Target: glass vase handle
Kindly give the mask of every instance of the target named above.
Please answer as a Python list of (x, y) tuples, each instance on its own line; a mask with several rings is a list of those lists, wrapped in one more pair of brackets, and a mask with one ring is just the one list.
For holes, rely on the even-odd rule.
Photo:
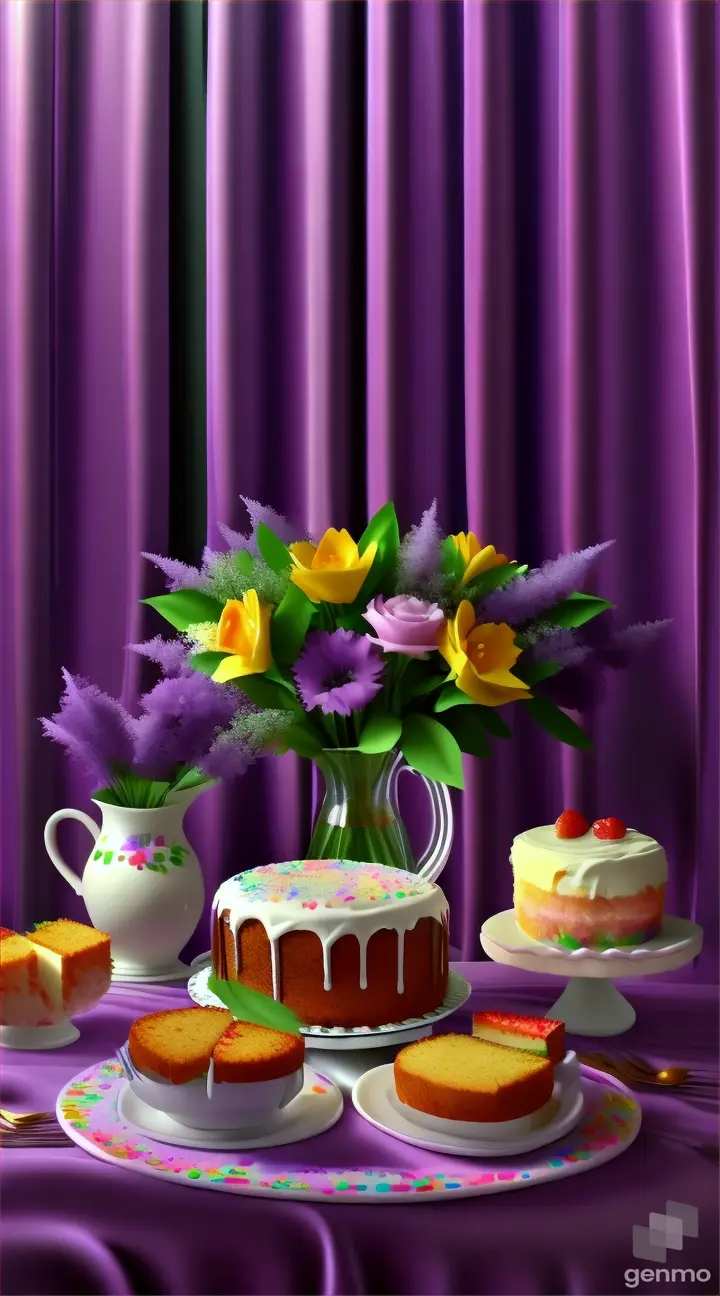
[(429, 795), (432, 815), (432, 824), (430, 838), (427, 848), (416, 864), (415, 875), (428, 882), (436, 881), (448, 861), (453, 839), (453, 812), (448, 786), (431, 780), (408, 765), (399, 753), (393, 772), (397, 778), (406, 770), (422, 781)]

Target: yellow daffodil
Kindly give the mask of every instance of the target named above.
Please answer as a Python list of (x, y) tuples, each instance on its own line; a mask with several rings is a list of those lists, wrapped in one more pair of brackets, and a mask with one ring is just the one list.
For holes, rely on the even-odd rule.
[(256, 590), (248, 590), (241, 600), (232, 599), (226, 602), (217, 628), (216, 649), (231, 654), (220, 662), (212, 677), (215, 681), (223, 683), (246, 675), (262, 673), (272, 665), (270, 645), (270, 626), (271, 608), (260, 601)]
[(312, 543), (303, 541), (293, 544), (290, 550), (293, 561), (290, 578), (314, 603), (327, 602), (337, 604), (352, 603), (358, 595), (373, 562), (378, 545), (372, 541), (361, 556), (358, 547), (347, 531), (328, 528), (317, 547)]
[(507, 624), (475, 624), (475, 613), (471, 603), (465, 599), (459, 606), (454, 619), (446, 621), (439, 646), (439, 650), (455, 675), (457, 688), (481, 705), (496, 707), (512, 701), (530, 698), (529, 687), (511, 673), (510, 667), (515, 663), (521, 651), (514, 643), (514, 630)]
[(474, 532), (459, 533), (450, 537), (453, 543), (462, 556), (465, 566), (462, 584), (467, 584), (481, 574), (498, 566), (507, 564), (509, 560), (504, 554), (497, 553), (493, 545), (482, 547)]

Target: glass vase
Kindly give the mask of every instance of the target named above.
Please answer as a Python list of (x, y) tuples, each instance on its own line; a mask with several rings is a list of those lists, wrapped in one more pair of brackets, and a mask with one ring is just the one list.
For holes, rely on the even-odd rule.
[[(353, 749), (325, 749), (315, 760), (325, 782), (325, 792), (306, 857), (310, 859), (347, 859), (390, 866), (409, 872), (431, 881), (437, 878), (447, 862), (453, 838), (453, 816), (448, 787), (430, 780), (410, 768), (397, 750), (379, 754), (366, 754)], [(415, 860), (398, 804), (398, 783), (400, 775), (407, 770), (423, 782), (430, 798), (432, 813), (432, 828), (428, 846), (420, 858)]]

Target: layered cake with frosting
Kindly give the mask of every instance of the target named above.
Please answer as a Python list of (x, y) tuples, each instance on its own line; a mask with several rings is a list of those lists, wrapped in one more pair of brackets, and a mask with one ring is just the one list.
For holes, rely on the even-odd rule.
[(305, 1024), (338, 1027), (377, 1026), (423, 1015), (443, 1003), (448, 979), (448, 903), (439, 887), (405, 872), (380, 865), (338, 860), (275, 863), (242, 873), (223, 883), (215, 896), (212, 918), (212, 968), (219, 979), (234, 980), (287, 1004)]
[(531, 829), (515, 837), (510, 855), (514, 878), (514, 904), (516, 921), (520, 929), (535, 940), (548, 941), (572, 949), (607, 949), (640, 945), (658, 935), (662, 926), (667, 869), (666, 853), (655, 839), (633, 829), (627, 829), (618, 818), (597, 820), (592, 826), (576, 811), (565, 811), (555, 824)]

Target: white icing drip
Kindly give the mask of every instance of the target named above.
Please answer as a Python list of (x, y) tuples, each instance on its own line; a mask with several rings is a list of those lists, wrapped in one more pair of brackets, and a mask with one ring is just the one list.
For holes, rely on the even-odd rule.
[(398, 960), (397, 983), (397, 990), (398, 994), (404, 993), (404, 941), (405, 931), (398, 931)]
[(398, 933), (398, 993), (404, 993), (402, 959), (405, 933), (414, 929), (422, 918), (429, 917), (448, 927), (448, 903), (441, 889), (435, 883), (426, 883), (414, 894), (397, 899), (375, 903), (361, 899), (345, 906), (319, 904), (312, 910), (296, 900), (284, 898), (278, 901), (257, 901), (241, 891), (235, 879), (229, 879), (218, 889), (213, 906), (213, 922), (220, 915), (227, 912), (227, 920), (237, 947), (239, 931), (245, 921), (255, 919), (263, 925), (271, 946), (273, 997), (279, 999), (279, 972), (277, 946), (282, 936), (293, 930), (307, 930), (317, 935), (322, 944), (325, 991), (331, 989), (331, 950), (336, 941), (349, 934), (357, 938), (360, 949), (360, 986), (367, 989), (367, 946), (373, 935), (384, 928)]
[(212, 1056), (210, 1059), (207, 1077), (207, 1087), (206, 1091), (208, 1100), (211, 1100), (214, 1081), (214, 1059)]
[(332, 983), (330, 965), (330, 947), (326, 941), (323, 941), (322, 947), (323, 957), (323, 968), (324, 990), (329, 991), (332, 987)]
[[(268, 932), (269, 943), (270, 941), (271, 959), (272, 985), (273, 997), (276, 1001), (280, 999), (278, 955), (279, 935), (277, 938)], [(234, 938), (236, 942), (236, 949), (238, 944), (239, 927), (234, 930)]]
[(368, 941), (366, 937), (362, 939), (358, 936), (360, 955), (359, 980), (360, 989), (367, 990), (367, 949)]

